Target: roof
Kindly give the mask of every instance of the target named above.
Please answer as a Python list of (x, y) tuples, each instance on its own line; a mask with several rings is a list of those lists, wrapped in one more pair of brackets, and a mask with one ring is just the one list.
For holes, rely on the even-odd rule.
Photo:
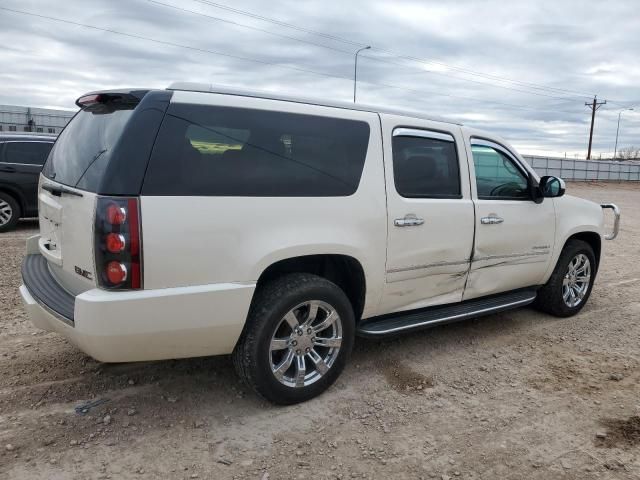
[(17, 132), (4, 133), (0, 132), (0, 142), (13, 141), (49, 141), (54, 142), (57, 136), (53, 134), (48, 135), (46, 134), (35, 134), (31, 132), (27, 132), (23, 133)]
[(283, 101), (346, 109), (350, 110), (389, 114), (434, 121), (451, 124), (462, 125), (461, 123), (446, 119), (427, 115), (422, 112), (417, 111), (394, 109), (379, 106), (367, 105), (356, 103), (340, 102), (332, 101), (316, 98), (309, 98), (281, 95), (275, 93), (260, 91), (239, 89), (228, 87), (218, 86), (210, 84), (187, 82), (174, 82), (167, 88), (168, 90), (212, 93), (241, 96)]

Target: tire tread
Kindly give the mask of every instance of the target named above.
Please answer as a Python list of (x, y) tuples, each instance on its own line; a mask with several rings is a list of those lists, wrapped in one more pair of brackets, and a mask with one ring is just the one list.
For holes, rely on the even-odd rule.
[[(232, 359), (235, 370), (244, 383), (261, 397), (274, 403), (281, 404), (290, 404), (302, 401), (317, 395), (317, 392), (306, 396), (290, 395), (284, 397), (266, 389), (264, 383), (259, 381), (259, 371), (255, 355), (260, 337), (264, 335), (264, 319), (268, 318), (273, 314), (274, 306), (288, 297), (307, 288), (326, 288), (343, 297), (345, 302), (350, 306), (351, 319), (343, 319), (343, 326), (345, 321), (351, 321), (355, 327), (351, 306), (347, 297), (339, 287), (325, 278), (306, 273), (294, 273), (281, 276), (259, 287), (255, 294), (250, 307), (246, 322), (239, 340), (232, 354)], [(340, 354), (345, 355), (340, 365), (336, 362), (328, 374), (337, 377), (344, 365), (351, 349), (353, 337), (350, 342), (343, 340), (345, 351)], [(312, 386), (322, 382), (321, 380)]]
[[(543, 312), (559, 317), (568, 317), (577, 314), (584, 306), (588, 301), (595, 279), (598, 267), (595, 262), (595, 256), (592, 247), (586, 242), (576, 239), (571, 239), (565, 245), (559, 257), (553, 272), (546, 284), (539, 289), (534, 303), (534, 307)], [(571, 259), (580, 252), (585, 252), (589, 258), (592, 270), (589, 288), (581, 303), (577, 307), (571, 308), (566, 305), (562, 297), (562, 284), (566, 267)]]

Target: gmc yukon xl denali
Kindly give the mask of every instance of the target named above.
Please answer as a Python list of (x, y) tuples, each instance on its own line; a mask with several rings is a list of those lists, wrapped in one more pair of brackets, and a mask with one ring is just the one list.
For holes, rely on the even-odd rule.
[[(566, 195), (563, 180), (549, 176), (540, 178), (507, 142), (489, 133), (419, 115), (362, 106), (297, 99), (178, 83), (166, 90), (101, 91), (85, 95), (76, 102), (81, 109), (56, 141), (40, 176), (39, 197), (40, 234), (28, 239), (20, 292), (33, 323), (42, 329), (59, 332), (87, 354), (107, 363), (232, 354), (237, 373), (258, 393), (274, 403), (289, 404), (312, 398), (330, 386), (344, 369), (356, 336), (378, 338), (531, 304), (543, 311), (563, 318), (578, 313), (587, 302), (599, 268), (603, 239), (616, 237), (619, 213), (615, 205), (601, 205)], [(615, 212), (613, 232), (605, 233), (603, 206)]]

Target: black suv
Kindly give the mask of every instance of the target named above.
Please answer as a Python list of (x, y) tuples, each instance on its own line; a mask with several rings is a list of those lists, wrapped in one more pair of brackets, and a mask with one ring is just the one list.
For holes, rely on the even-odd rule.
[(37, 192), (39, 175), (55, 140), (55, 136), (24, 134), (0, 134), (0, 233), (12, 229), (20, 218), (37, 216), (38, 208)]

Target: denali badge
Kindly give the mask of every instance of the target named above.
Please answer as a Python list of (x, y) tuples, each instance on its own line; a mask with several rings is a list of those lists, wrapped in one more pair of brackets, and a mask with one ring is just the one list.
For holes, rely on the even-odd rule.
[(90, 280), (92, 279), (92, 273), (86, 270), (84, 270), (77, 266), (74, 266), (75, 272), (80, 275)]

